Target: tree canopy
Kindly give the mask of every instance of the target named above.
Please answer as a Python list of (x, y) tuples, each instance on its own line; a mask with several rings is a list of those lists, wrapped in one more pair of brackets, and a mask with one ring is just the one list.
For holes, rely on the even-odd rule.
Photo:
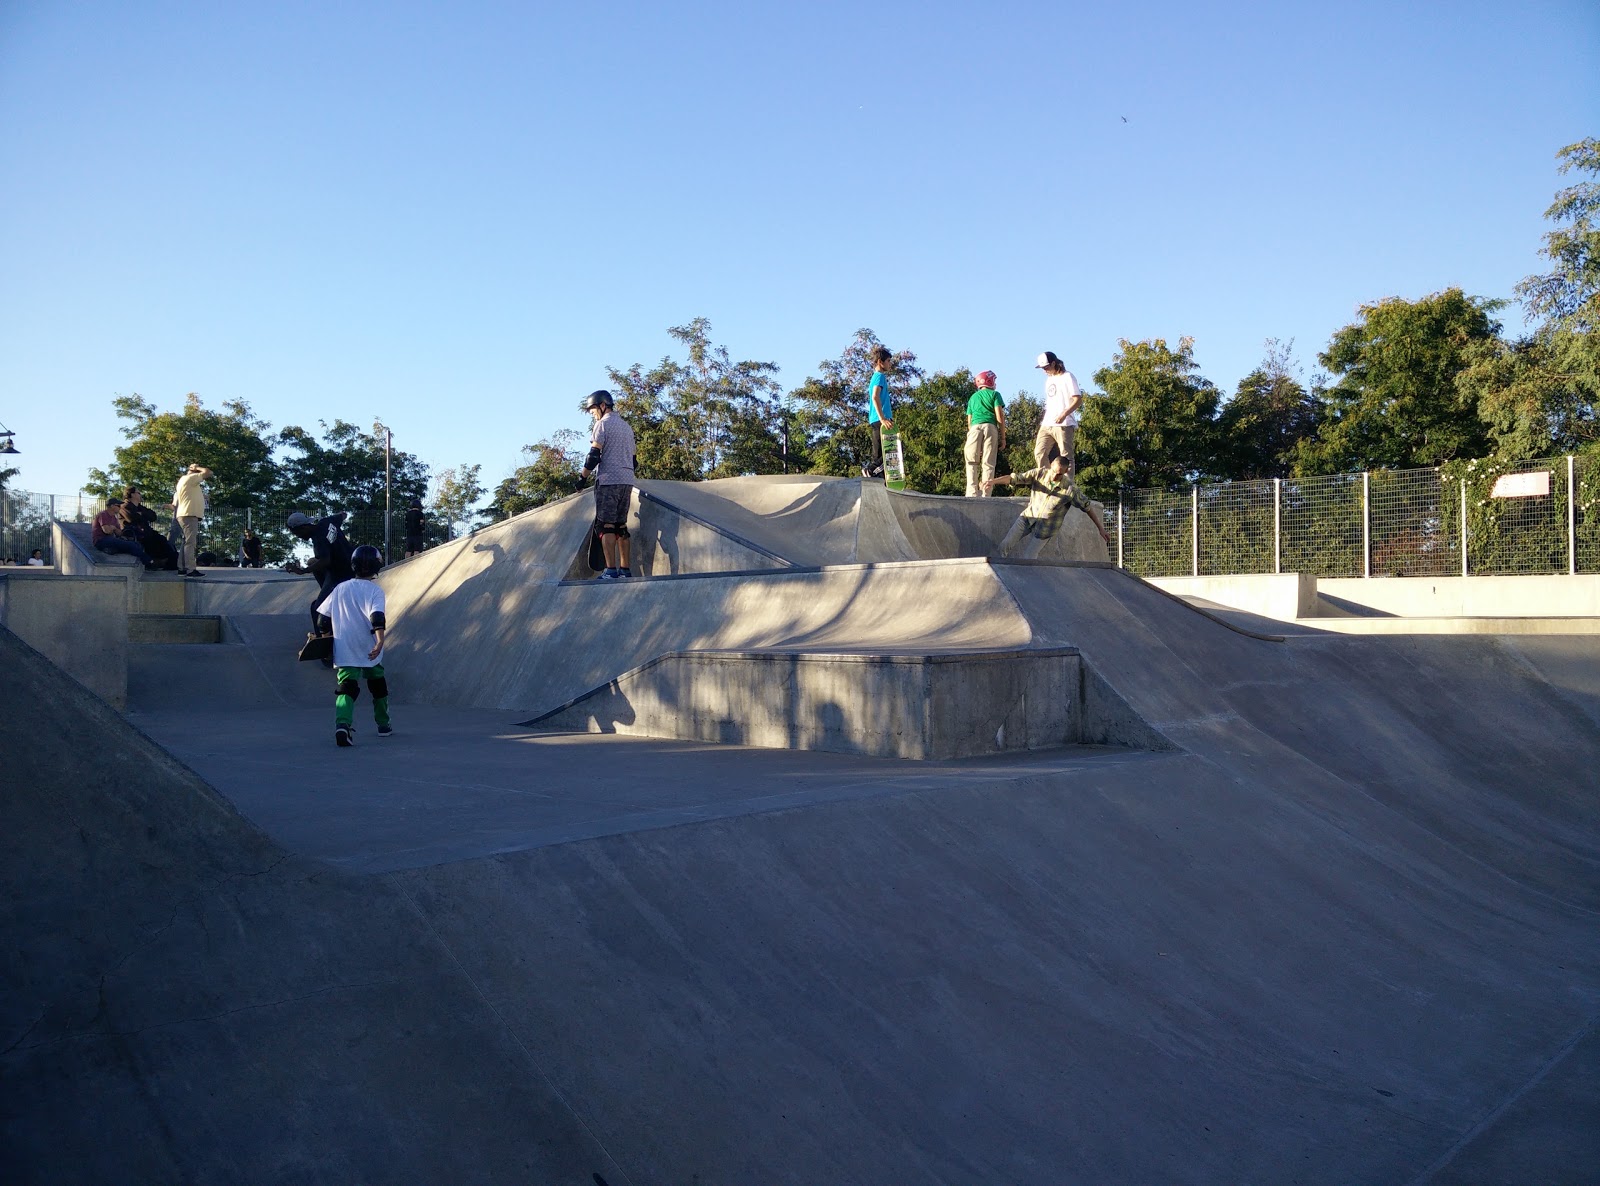
[(1193, 338), (1183, 337), (1174, 351), (1160, 338), (1137, 342), (1122, 340), (1111, 364), (1094, 372), (1094, 383), (1104, 394), (1086, 399), (1077, 440), (1077, 470), (1082, 485), (1097, 497), (1110, 497), (1123, 487), (1169, 486), (1216, 473), (1216, 442), (1215, 421), (1220, 397), (1215, 385), (1201, 375), (1193, 354)]

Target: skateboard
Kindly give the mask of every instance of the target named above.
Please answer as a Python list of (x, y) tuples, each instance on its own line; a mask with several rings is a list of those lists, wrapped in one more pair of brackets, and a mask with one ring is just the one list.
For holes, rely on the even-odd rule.
[(331, 660), (334, 649), (334, 637), (330, 634), (318, 634), (312, 633), (307, 635), (307, 639), (298, 653), (298, 660), (303, 661)]
[(899, 491), (906, 489), (906, 475), (904, 451), (901, 435), (898, 430), (889, 430), (882, 433), (882, 444), (884, 463), (884, 482), (886, 488)]
[(589, 569), (593, 572), (602, 572), (606, 566), (603, 548), (599, 532), (595, 529), (591, 531), (587, 561)]

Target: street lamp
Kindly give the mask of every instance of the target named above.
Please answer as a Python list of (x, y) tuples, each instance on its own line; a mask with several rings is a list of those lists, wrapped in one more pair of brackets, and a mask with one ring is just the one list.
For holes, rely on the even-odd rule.
[(392, 494), (391, 469), (392, 431), (380, 421), (375, 420), (374, 431), (382, 431), (385, 439), (385, 510), (384, 533), (384, 563), (389, 563), (392, 557), (391, 546), (391, 498)]
[(13, 432), (0, 423), (0, 454), (14, 455), (20, 453), (13, 443)]

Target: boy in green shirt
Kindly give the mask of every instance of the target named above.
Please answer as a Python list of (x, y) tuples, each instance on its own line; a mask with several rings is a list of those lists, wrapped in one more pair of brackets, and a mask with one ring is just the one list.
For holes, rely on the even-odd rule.
[(964, 452), (966, 468), (966, 497), (988, 496), (988, 485), (994, 477), (998, 455), (1005, 448), (1005, 416), (1003, 400), (996, 388), (995, 372), (986, 370), (976, 376), (977, 389), (969, 398), (967, 409), (968, 431)]
[(1007, 558), (1015, 550), (1019, 558), (1036, 558), (1046, 542), (1057, 532), (1070, 507), (1076, 506), (1089, 516), (1104, 542), (1109, 543), (1108, 533), (1091, 511), (1091, 505), (1078, 489), (1068, 471), (1066, 457), (1057, 453), (1046, 467), (989, 479), (982, 484), (986, 492), (996, 484), (1023, 486), (1031, 491), (1028, 505), (1000, 545), (998, 555)]

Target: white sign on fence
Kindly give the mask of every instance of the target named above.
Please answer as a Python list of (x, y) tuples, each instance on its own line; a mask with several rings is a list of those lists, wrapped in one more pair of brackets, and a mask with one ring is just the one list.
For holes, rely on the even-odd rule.
[(1547, 470), (1502, 475), (1497, 479), (1491, 492), (1491, 498), (1508, 498), (1549, 496), (1551, 492), (1551, 473)]

